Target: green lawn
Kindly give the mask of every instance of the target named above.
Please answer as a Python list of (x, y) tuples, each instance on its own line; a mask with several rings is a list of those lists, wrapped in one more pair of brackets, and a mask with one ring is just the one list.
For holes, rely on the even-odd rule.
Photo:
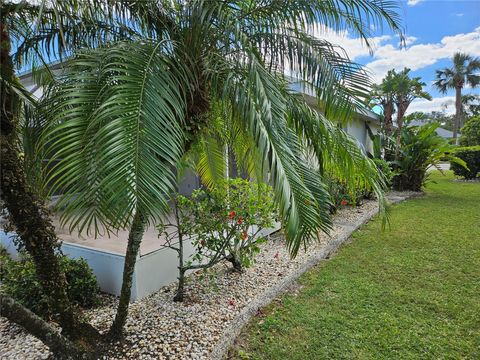
[(452, 182), (452, 176), (443, 177), (436, 173), (432, 178), (438, 182), (428, 184), (425, 196), (407, 201), (391, 208), (391, 228), (383, 232), (377, 219), (354, 234), (354, 241), (342, 247), (336, 255), (303, 276), (300, 281), (301, 289), (297, 295), (287, 294), (264, 310), (265, 316), (256, 316), (243, 332), (238, 345), (230, 354), (235, 359), (480, 359), (480, 184)]

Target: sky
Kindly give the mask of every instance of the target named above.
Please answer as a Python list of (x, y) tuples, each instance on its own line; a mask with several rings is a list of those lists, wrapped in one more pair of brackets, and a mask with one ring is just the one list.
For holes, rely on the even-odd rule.
[[(451, 66), (451, 59), (454, 53), (460, 51), (480, 58), (480, 0), (403, 0), (398, 10), (402, 18), (406, 39), (406, 46), (401, 47), (399, 43), (399, 37), (387, 28), (381, 29), (372, 28), (373, 35), (370, 42), (374, 44), (371, 55), (366, 46), (357, 38), (346, 32), (339, 34), (327, 29), (319, 30), (317, 35), (343, 47), (351, 59), (367, 67), (375, 82), (380, 82), (389, 69), (394, 68), (401, 71), (406, 66), (411, 69), (411, 76), (420, 76), (426, 84), (425, 90), (429, 92), (433, 97), (432, 101), (416, 100), (411, 104), (408, 112), (419, 111), (427, 112), (444, 110), (448, 113), (454, 113), (454, 90), (450, 91), (446, 94), (441, 94), (431, 85), (435, 79), (435, 70)], [(467, 89), (463, 90), (464, 94), (471, 93), (480, 94), (480, 89)], [(446, 110), (443, 104), (448, 104)]]

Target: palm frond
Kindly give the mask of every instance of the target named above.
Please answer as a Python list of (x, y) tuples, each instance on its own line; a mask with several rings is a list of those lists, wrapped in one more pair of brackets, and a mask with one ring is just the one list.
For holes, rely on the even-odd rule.
[(51, 106), (52, 117), (45, 129), (42, 144), (53, 154), (52, 165), (47, 177), (52, 183), (51, 191), (65, 193), (58, 205), (62, 210), (64, 221), (80, 231), (93, 229), (96, 233), (103, 227), (123, 228), (129, 225), (134, 214), (139, 211), (147, 218), (158, 219), (166, 209), (168, 196), (175, 188), (175, 175), (172, 170), (183, 153), (184, 135), (183, 123), (186, 109), (186, 97), (190, 76), (182, 63), (177, 63), (171, 55), (172, 43), (146, 41), (138, 43), (119, 43), (114, 46), (80, 54), (71, 61), (67, 69), (71, 71), (53, 90), (45, 106)]

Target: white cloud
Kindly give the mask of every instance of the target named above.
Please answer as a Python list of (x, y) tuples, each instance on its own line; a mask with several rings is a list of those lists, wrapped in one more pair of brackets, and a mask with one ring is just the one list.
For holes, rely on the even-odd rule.
[(427, 113), (433, 111), (445, 111), (446, 114), (451, 114), (455, 113), (455, 105), (454, 107), (455, 100), (455, 96), (446, 96), (434, 98), (430, 101), (423, 99), (416, 100), (412, 102), (407, 111), (407, 115), (414, 112), (425, 112)]
[(422, 1), (424, 0), (408, 0), (407, 5), (411, 6), (415, 6), (416, 5)]
[[(353, 61), (361, 57), (372, 55), (374, 60), (365, 65), (372, 73), (374, 81), (378, 82), (384, 77), (387, 71), (393, 68), (399, 70), (407, 67), (413, 70), (418, 70), (434, 64), (443, 59), (451, 58), (456, 51), (466, 52), (474, 56), (480, 56), (480, 27), (478, 27), (470, 33), (462, 33), (450, 36), (443, 37), (440, 42), (432, 43), (418, 43), (418, 39), (413, 36), (407, 36), (405, 40), (406, 48), (402, 47), (396, 45), (395, 37), (386, 35), (369, 38), (372, 47), (371, 51), (359, 38), (351, 37), (347, 31), (339, 33), (330, 29), (322, 28), (316, 29), (313, 35), (327, 40), (342, 47)], [(427, 81), (432, 79), (423, 79)]]
[(480, 26), (472, 32), (464, 34), (459, 34), (451, 36), (446, 36), (438, 43), (416, 44), (404, 49), (399, 48), (389, 44), (379, 47), (374, 53), (374, 60), (366, 65), (373, 73), (376, 81), (382, 79), (386, 72), (393, 68), (400, 69), (407, 67), (416, 70), (432, 65), (442, 59), (451, 58), (456, 51), (466, 52), (474, 56), (480, 56)]
[(456, 13), (455, 15), (458, 17), (462, 17), (465, 15), (462, 13)]

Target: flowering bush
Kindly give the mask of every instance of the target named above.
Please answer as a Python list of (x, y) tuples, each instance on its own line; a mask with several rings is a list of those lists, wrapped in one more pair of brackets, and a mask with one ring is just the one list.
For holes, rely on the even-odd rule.
[[(193, 192), (191, 198), (180, 195), (176, 196), (176, 224), (169, 224), (177, 228), (175, 232), (168, 231), (167, 226), (163, 226), (159, 229), (167, 238), (178, 237), (178, 246), (170, 246), (179, 252), (180, 265), (179, 290), (176, 297), (178, 301), (183, 299), (183, 281), (184, 275), (187, 270), (211, 267), (221, 261), (226, 260), (230, 262), (235, 270), (241, 271), (245, 267), (251, 266), (259, 250), (259, 244), (266, 240), (258, 236), (261, 230), (273, 226), (275, 217), (275, 208), (273, 202), (273, 193), (271, 187), (263, 183), (252, 182), (244, 179), (229, 179), (212, 190), (198, 189)], [(197, 250), (192, 257), (183, 262), (183, 241), (190, 239)]]

